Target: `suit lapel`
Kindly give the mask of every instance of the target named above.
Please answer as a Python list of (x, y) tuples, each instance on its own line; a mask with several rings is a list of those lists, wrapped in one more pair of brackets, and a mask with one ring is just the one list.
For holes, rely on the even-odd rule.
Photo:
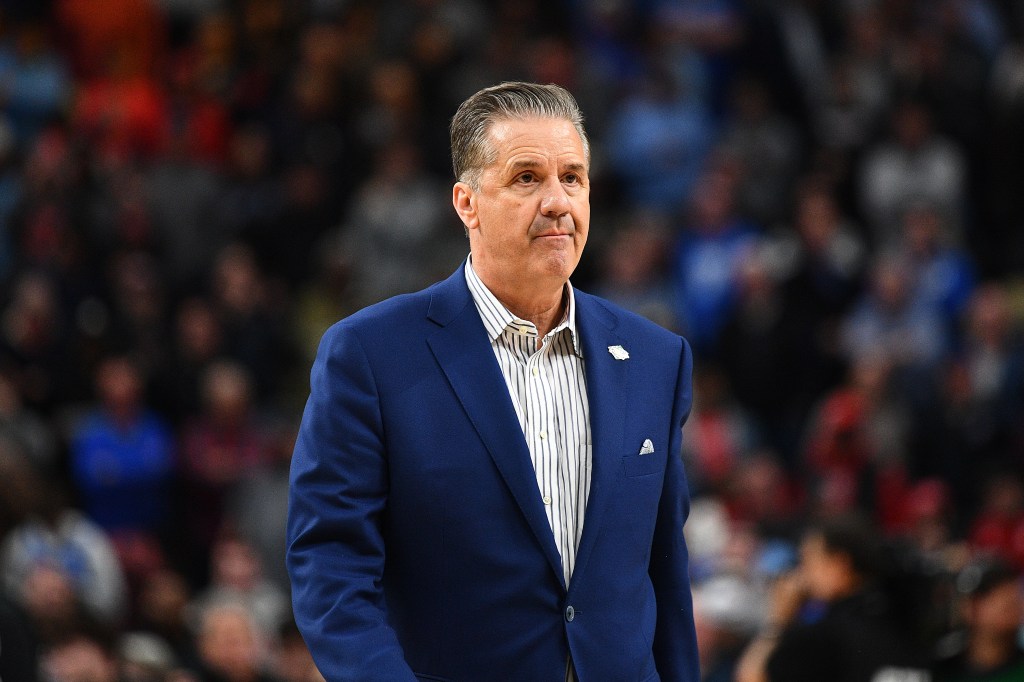
[(519, 424), (507, 387), (487, 338), (486, 332), (464, 280), (463, 270), (459, 269), (453, 276), (441, 284), (435, 291), (428, 316), (442, 327), (427, 339), (430, 348), (531, 528), (552, 568), (560, 580), (564, 581), (561, 561), (542, 503), (528, 447)]
[(629, 361), (615, 359), (608, 350), (610, 346), (622, 345), (628, 352), (628, 343), (613, 331), (616, 321), (613, 315), (592, 297), (576, 290), (577, 317), (586, 370), (592, 446), (592, 477), (581, 540), (574, 570), (574, 576), (584, 571), (600, 530), (602, 517), (613, 493), (614, 482), (620, 470), (622, 460)]

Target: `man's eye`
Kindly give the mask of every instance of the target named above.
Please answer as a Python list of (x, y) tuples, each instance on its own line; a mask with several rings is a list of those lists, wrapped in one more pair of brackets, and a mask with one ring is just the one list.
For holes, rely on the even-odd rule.
[(520, 182), (528, 184), (534, 182), (535, 178), (534, 174), (530, 172), (525, 172), (520, 175), (517, 180)]
[(563, 182), (570, 184), (577, 184), (580, 182), (580, 178), (577, 174), (573, 173), (567, 173), (563, 178)]

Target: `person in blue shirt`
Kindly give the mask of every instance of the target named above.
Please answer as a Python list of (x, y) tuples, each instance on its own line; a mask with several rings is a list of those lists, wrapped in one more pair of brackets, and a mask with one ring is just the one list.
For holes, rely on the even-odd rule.
[(98, 405), (86, 415), (75, 430), (71, 441), (71, 465), (76, 487), (88, 515), (108, 532), (132, 531), (157, 534), (168, 519), (170, 485), (173, 472), (173, 439), (170, 430), (159, 416), (145, 407), (142, 401), (142, 380), (136, 366), (127, 357), (111, 357), (101, 362), (95, 374)]

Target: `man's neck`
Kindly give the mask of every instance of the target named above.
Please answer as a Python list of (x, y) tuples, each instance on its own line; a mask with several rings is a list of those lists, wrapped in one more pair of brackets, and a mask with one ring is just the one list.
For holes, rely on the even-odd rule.
[(562, 289), (554, 299), (554, 304), (540, 303), (535, 299), (519, 302), (507, 300), (498, 292), (494, 292), (496, 297), (511, 312), (519, 318), (532, 322), (537, 328), (539, 337), (542, 339), (564, 319), (566, 304), (563, 284)]
[(497, 286), (495, 282), (488, 281), (487, 275), (474, 267), (475, 274), (499, 302), (518, 318), (529, 321), (536, 326), (541, 340), (564, 319), (568, 299), (566, 291), (567, 283), (562, 283), (548, 289), (505, 287)]

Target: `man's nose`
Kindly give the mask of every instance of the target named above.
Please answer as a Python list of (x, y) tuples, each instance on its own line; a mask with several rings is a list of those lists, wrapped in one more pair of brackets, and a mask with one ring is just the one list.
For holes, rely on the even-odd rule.
[(542, 215), (557, 218), (569, 213), (571, 206), (568, 195), (559, 178), (553, 177), (545, 183), (545, 189), (541, 203), (540, 210)]

